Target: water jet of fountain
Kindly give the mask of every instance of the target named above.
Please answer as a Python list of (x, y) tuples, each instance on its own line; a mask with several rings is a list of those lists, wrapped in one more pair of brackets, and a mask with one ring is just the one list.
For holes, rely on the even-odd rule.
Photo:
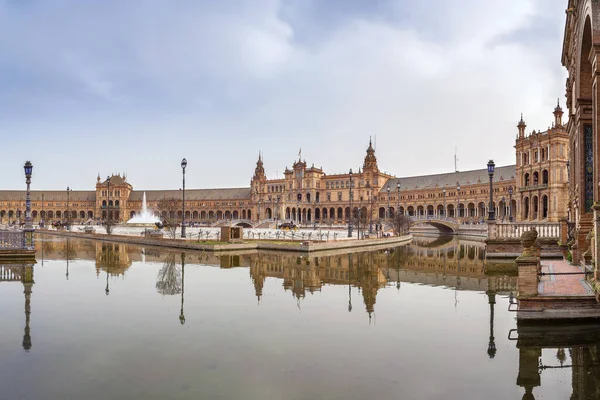
[(140, 214), (135, 216), (126, 222), (128, 224), (149, 225), (153, 225), (157, 222), (160, 222), (160, 219), (154, 215), (151, 211), (148, 210), (147, 205), (146, 198), (146, 194), (144, 191), (143, 195), (142, 210)]

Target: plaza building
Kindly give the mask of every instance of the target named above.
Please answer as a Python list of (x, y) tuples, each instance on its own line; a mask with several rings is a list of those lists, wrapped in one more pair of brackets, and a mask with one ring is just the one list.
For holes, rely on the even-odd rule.
[[(570, 152), (569, 157), (570, 164), (569, 173), (569, 204), (570, 220), (574, 222), (575, 240), (572, 246), (574, 261), (582, 261), (581, 256), (590, 249), (591, 235), (594, 239), (592, 256), (598, 266), (600, 237), (597, 233), (600, 228), (600, 171), (598, 137), (600, 129), (600, 111), (598, 100), (600, 93), (599, 79), (600, 75), (600, 3), (594, 0), (568, 0), (561, 61), (568, 73), (566, 81), (566, 95), (569, 120), (566, 127), (569, 137)], [(596, 232), (595, 236), (591, 234), (592, 230)]]
[[(322, 169), (299, 158), (292, 163), (291, 168), (286, 167), (282, 179), (267, 179), (262, 155), (259, 156), (248, 188), (185, 189), (185, 219), (187, 223), (196, 222), (214, 225), (229, 223), (243, 224), (267, 228), (284, 221), (293, 221), (297, 224), (325, 224), (331, 226), (353, 222), (370, 227), (400, 213), (407, 216), (437, 218), (455, 218), (465, 223), (482, 223), (488, 218), (490, 197), (489, 177), (486, 169), (397, 178), (380, 170), (374, 148), (370, 140), (361, 167), (357, 170), (341, 174), (328, 174)], [(493, 207), (498, 220), (535, 221), (556, 222), (567, 214), (567, 156), (569, 152), (569, 136), (562, 122), (562, 111), (558, 105), (555, 110), (553, 127), (543, 132), (539, 131), (526, 135), (524, 119), (519, 120), (515, 148), (516, 165), (496, 167), (493, 179)], [(60, 221), (87, 223), (109, 220), (122, 223), (141, 213), (145, 195), (147, 206), (158, 217), (175, 221), (183, 220), (183, 192), (179, 190), (135, 190), (125, 174), (116, 174), (103, 179), (98, 174), (95, 190), (31, 191), (32, 216), (34, 223)], [(24, 221), (25, 191), (0, 191), (0, 224)]]

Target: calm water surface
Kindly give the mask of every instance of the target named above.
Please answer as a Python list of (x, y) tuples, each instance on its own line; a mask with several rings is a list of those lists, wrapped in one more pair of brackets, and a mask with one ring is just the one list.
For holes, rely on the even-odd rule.
[[(598, 348), (594, 342), (584, 345), (573, 339), (548, 343), (533, 331), (533, 340), (509, 341), (509, 330), (516, 328), (514, 313), (508, 312), (508, 295), (516, 292), (514, 276), (485, 276), (482, 243), (454, 238), (423, 238), (408, 246), (376, 251), (309, 256), (275, 253), (257, 253), (219, 256), (198, 252), (182, 253), (122, 244), (47, 237), (38, 241), (38, 262), (33, 266), (5, 264), (0, 271), (0, 357), (0, 399), (483, 399), (541, 399), (599, 399)], [(526, 331), (511, 332), (512, 337), (526, 338)]]

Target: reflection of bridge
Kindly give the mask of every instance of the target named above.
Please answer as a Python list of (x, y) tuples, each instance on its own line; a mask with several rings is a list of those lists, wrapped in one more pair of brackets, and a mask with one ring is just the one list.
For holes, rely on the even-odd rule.
[(413, 225), (422, 224), (427, 224), (436, 227), (440, 231), (446, 233), (457, 233), (460, 225), (459, 221), (453, 218), (440, 216), (428, 215), (419, 215), (417, 216), (410, 216)]

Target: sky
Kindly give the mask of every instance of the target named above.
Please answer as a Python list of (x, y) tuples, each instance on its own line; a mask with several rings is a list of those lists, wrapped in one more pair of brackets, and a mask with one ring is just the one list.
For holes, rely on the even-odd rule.
[(369, 138), (373, 136), (380, 170), (399, 176), (423, 175), (453, 171), (456, 150), (459, 170), (484, 169), (489, 158), (501, 165), (515, 164), (514, 144), (521, 111), (528, 126), (527, 131), (548, 129), (553, 120), (552, 112), (558, 98), (564, 107), (566, 70), (560, 64), (566, 0), (506, 0), (501, 2), (474, 0), (218, 0), (0, 0), (0, 134), (2, 151), (0, 189), (24, 189), (23, 163), (29, 159), (34, 165), (32, 189), (57, 190), (68, 186), (76, 190), (93, 190), (98, 174), (124, 173), (135, 189), (176, 189), (181, 187), (181, 158), (187, 158), (186, 188), (248, 187), (261, 150), (268, 179), (277, 177), (298, 158), (299, 149), (309, 166), (322, 167), (328, 175), (361, 168)]

